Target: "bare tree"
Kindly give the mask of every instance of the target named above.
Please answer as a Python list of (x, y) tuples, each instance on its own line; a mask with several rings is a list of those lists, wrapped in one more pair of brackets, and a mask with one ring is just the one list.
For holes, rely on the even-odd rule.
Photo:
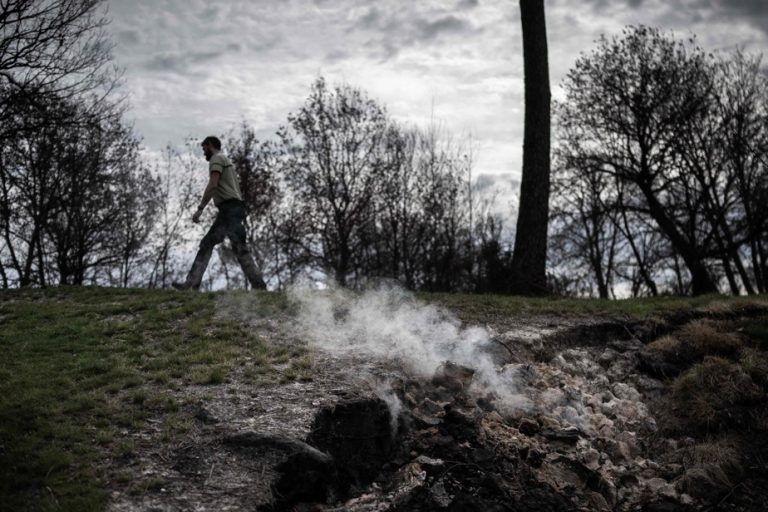
[(287, 161), (283, 171), (289, 189), (308, 207), (307, 212), (318, 235), (317, 239), (305, 245), (318, 264), (332, 271), (337, 284), (345, 287), (358, 259), (362, 257), (364, 237), (360, 236), (364, 227), (373, 217), (376, 196), (381, 188), (381, 176), (385, 171), (386, 161), (382, 155), (382, 145), (387, 132), (388, 120), (384, 109), (368, 98), (358, 89), (345, 85), (330, 89), (321, 77), (313, 85), (308, 99), (298, 113), (289, 116), (289, 125), (281, 129), (279, 134), (287, 155)]
[(597, 172), (614, 176), (629, 189), (624, 197), (635, 199), (642, 198), (642, 203), (621, 205), (652, 218), (684, 262), (691, 276), (693, 294), (717, 291), (717, 285), (705, 262), (711, 253), (712, 233), (700, 206), (703, 199), (701, 189), (684, 170), (678, 143), (689, 121), (709, 108), (712, 86), (712, 59), (696, 46), (679, 42), (649, 27), (633, 27), (626, 30), (621, 38), (602, 39), (596, 51), (579, 59), (564, 82), (567, 98), (563, 109), (562, 124), (564, 131), (562, 151), (567, 157), (566, 165), (582, 172)]
[(718, 88), (718, 114), (721, 121), (721, 129), (718, 134), (723, 152), (723, 170), (730, 183), (728, 198), (721, 201), (718, 218), (727, 242), (727, 249), (737, 268), (747, 291), (751, 291), (750, 279), (741, 263), (741, 251), (746, 252), (756, 290), (764, 294), (768, 289), (768, 192), (768, 80), (761, 68), (761, 58), (750, 57), (737, 50), (730, 59), (720, 61)]
[[(104, 99), (110, 96), (118, 82), (119, 73), (111, 63), (112, 44), (109, 40), (104, 29), (108, 21), (102, 10), (103, 0), (7, 0), (0, 3), (0, 119), (12, 118), (13, 105), (22, 102), (32, 109), (47, 109), (51, 104), (43, 99), (50, 96), (62, 100), (93, 93), (96, 100), (89, 103), (89, 108), (100, 108)], [(45, 117), (33, 117), (34, 126), (28, 121), (21, 124), (24, 129), (34, 129), (42, 124), (52, 122), (54, 112), (48, 111)], [(0, 139), (21, 126), (17, 123), (0, 123)], [(65, 122), (67, 117), (59, 117), (57, 122)]]
[(587, 267), (592, 274), (600, 298), (609, 298), (613, 293), (614, 278), (618, 270), (623, 241), (618, 230), (613, 223), (609, 205), (611, 201), (610, 177), (601, 174), (571, 172), (563, 167), (555, 167), (553, 183), (553, 201), (551, 214), (553, 229), (550, 239), (551, 250), (555, 252), (555, 260), (564, 262), (572, 271), (580, 263)]

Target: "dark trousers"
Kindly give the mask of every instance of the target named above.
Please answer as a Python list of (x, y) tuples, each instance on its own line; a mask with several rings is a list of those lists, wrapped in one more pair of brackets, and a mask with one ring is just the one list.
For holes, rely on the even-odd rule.
[(195, 289), (199, 288), (214, 248), (226, 238), (230, 239), (234, 254), (248, 280), (253, 288), (265, 289), (266, 286), (260, 273), (256, 266), (246, 243), (246, 233), (243, 225), (246, 215), (244, 204), (241, 200), (231, 199), (221, 203), (218, 207), (219, 211), (213, 224), (201, 241), (197, 254), (186, 280), (186, 284)]

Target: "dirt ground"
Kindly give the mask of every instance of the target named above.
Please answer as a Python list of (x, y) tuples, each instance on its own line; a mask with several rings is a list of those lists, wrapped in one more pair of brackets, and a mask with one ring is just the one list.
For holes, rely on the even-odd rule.
[[(658, 326), (608, 316), (560, 315), (530, 315), (500, 318), (484, 326), (492, 335), (484, 347), (499, 371), (513, 374), (528, 405), (516, 411), (503, 406), (500, 398), (479, 392), (461, 379), (441, 382), (414, 375), (397, 360), (372, 359), (369, 354), (332, 354), (317, 346), (307, 346), (312, 360), (312, 380), (252, 386), (235, 370), (226, 383), (214, 386), (190, 386), (177, 391), (177, 399), (190, 419), (188, 433), (169, 442), (158, 423), (148, 422), (146, 429), (134, 435), (134, 456), (111, 461), (104, 474), (133, 474), (140, 470), (145, 489), (115, 484), (110, 492), (109, 512), (268, 510), (271, 503), (275, 510), (513, 510), (503, 502), (517, 503), (517, 510), (692, 510), (707, 507), (707, 503), (680, 484), (687, 468), (663, 460), (662, 453), (682, 450), (691, 438), (658, 439), (652, 403), (667, 384), (638, 370), (636, 352), (657, 335)], [(391, 434), (397, 446), (387, 448), (389, 455), (374, 480), (340, 487), (327, 486), (324, 500), (279, 499), (274, 491), (285, 477), (286, 459), (297, 450), (315, 450), (310, 444), (320, 411), (333, 411), (337, 405), (358, 401), (383, 402), (399, 417)], [(715, 503), (728, 510), (764, 510), (764, 496), (755, 490), (747, 497), (737, 485), (728, 484)], [(276, 318), (264, 335), (274, 343), (304, 343), (288, 334), (293, 318)], [(263, 442), (251, 445), (231, 441), (242, 433), (258, 433)]]

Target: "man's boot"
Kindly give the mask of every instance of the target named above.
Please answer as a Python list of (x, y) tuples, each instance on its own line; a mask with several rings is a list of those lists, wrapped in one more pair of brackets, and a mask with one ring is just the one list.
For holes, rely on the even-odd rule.
[(266, 284), (263, 279), (261, 274), (256, 266), (254, 261), (250, 253), (246, 251), (244, 251), (237, 254), (236, 255), (238, 261), (245, 275), (252, 287), (252, 288), (266, 290)]
[(213, 249), (212, 247), (206, 248), (201, 247), (196, 255), (195, 259), (189, 272), (184, 282), (173, 282), (172, 286), (178, 290), (199, 289), (204, 274), (209, 262)]

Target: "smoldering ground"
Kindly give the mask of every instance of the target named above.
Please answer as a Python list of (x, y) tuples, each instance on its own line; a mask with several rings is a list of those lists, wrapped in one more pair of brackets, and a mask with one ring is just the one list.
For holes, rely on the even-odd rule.
[[(430, 378), (443, 363), (450, 362), (475, 370), (471, 391), (481, 394), (493, 393), (498, 407), (510, 412), (530, 408), (532, 403), (522, 390), (523, 382), (517, 366), (497, 367), (488, 349), (492, 342), (492, 333), (480, 326), (465, 326), (450, 312), (438, 306), (420, 301), (410, 293), (395, 286), (383, 286), (360, 293), (340, 289), (312, 290), (305, 286), (289, 289), (289, 300), (297, 306), (296, 334), (315, 347), (336, 355), (368, 358), (393, 362), (408, 374), (418, 378)], [(375, 387), (381, 390), (383, 385), (380, 380)]]

